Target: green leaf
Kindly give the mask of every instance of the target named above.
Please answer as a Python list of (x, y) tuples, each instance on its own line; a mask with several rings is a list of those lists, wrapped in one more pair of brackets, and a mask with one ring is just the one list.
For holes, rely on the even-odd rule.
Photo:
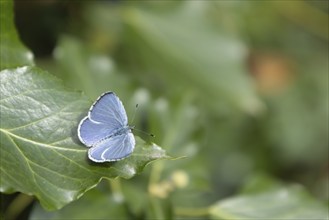
[[(216, 109), (223, 108), (223, 100), (234, 106), (251, 114), (259, 113), (263, 109), (263, 105), (256, 93), (253, 87), (251, 80), (246, 73), (245, 62), (247, 51), (246, 46), (237, 38), (221, 32), (215, 29), (211, 23), (205, 18), (207, 13), (206, 8), (208, 3), (197, 1), (186, 1), (174, 10), (167, 11), (162, 13), (152, 13), (150, 10), (134, 8), (127, 9), (124, 14), (124, 22), (127, 28), (127, 35), (124, 39), (128, 46), (127, 50), (128, 56), (134, 50), (133, 61), (139, 59), (138, 64), (142, 63), (149, 68), (151, 73), (159, 74), (159, 77), (166, 79), (172, 88), (175, 84), (185, 92), (188, 88), (195, 91), (196, 94), (201, 94), (200, 100)], [(139, 53), (139, 57), (134, 55)], [(178, 84), (174, 82), (181, 82)]]
[(154, 144), (147, 144), (139, 138), (135, 138), (137, 142), (134, 153), (129, 158), (117, 162), (100, 164), (91, 162), (87, 157), (87, 149), (78, 140), (76, 132), (79, 120), (86, 115), (91, 103), (79, 93), (67, 91), (59, 80), (41, 69), (34, 67), (22, 67), (17, 69), (4, 70), (0, 72), (1, 88), (0, 86), (1, 98), (0, 102), (1, 114), (1, 146), (0, 151), (1, 159), (0, 170), (1, 168), (0, 188), (2, 192), (10, 193), (18, 191), (31, 195), (35, 195), (40, 201), (43, 207), (50, 210), (57, 209), (78, 198), (86, 191), (96, 185), (102, 177), (107, 178), (113, 178), (117, 177), (130, 178), (141, 171), (151, 161), (167, 157), (163, 149)]
[(28, 65), (33, 65), (33, 54), (27, 49), (23, 45), (20, 41), (15, 28), (14, 23), (13, 6), (13, 2), (8, 0), (2, 0), (0, 3), (0, 62), (0, 70), (21, 66)]
[(97, 188), (89, 191), (81, 198), (77, 201), (73, 202), (60, 210), (52, 212), (48, 212), (44, 210), (37, 203), (34, 207), (29, 219), (33, 220), (42, 219), (49, 219), (47, 220), (56, 219), (118, 219), (127, 219), (128, 215), (122, 199), (122, 198), (115, 196), (115, 194), (109, 194)]
[(123, 74), (117, 74), (116, 72), (114, 63), (107, 54), (96, 53), (87, 47), (84, 42), (75, 37), (67, 35), (64, 35), (59, 39), (58, 44), (55, 49), (54, 56), (60, 70), (59, 73), (60, 77), (71, 87), (84, 91), (88, 97), (96, 98), (104, 91), (108, 90), (119, 91), (126, 90), (123, 88), (128, 88), (129, 82), (129, 78), (124, 76)]
[(232, 220), (237, 219), (318, 219), (316, 220), (324, 219), (328, 219), (328, 211), (326, 207), (309, 196), (301, 186), (292, 186), (290, 187), (281, 187), (259, 193), (250, 194), (250, 193), (223, 200), (212, 206), (210, 210), (210, 214), (213, 219), (228, 219)]

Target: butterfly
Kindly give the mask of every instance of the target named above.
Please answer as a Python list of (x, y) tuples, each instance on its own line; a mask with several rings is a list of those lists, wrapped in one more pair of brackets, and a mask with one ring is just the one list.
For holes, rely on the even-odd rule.
[(86, 117), (82, 119), (78, 127), (78, 136), (80, 141), (85, 145), (90, 148), (88, 151), (88, 155), (89, 159), (95, 162), (100, 162), (117, 161), (126, 158), (133, 152), (135, 145), (135, 139), (132, 133), (133, 127), (129, 126), (126, 112), (122, 103), (116, 94), (112, 92), (106, 92), (101, 95), (94, 103), (91, 107)]

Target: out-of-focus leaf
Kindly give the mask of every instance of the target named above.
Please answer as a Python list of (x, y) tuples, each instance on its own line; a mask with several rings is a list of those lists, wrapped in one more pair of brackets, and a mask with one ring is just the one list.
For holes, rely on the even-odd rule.
[(54, 54), (55, 59), (59, 67), (59, 76), (70, 86), (83, 91), (91, 98), (96, 98), (103, 92), (108, 90), (115, 91), (124, 91), (127, 86), (129, 79), (121, 75), (116, 72), (114, 62), (106, 54), (94, 53), (78, 39), (74, 37), (65, 35), (61, 37), (57, 46), (55, 49)]
[(271, 2), (275, 8), (287, 18), (293, 22), (301, 26), (307, 30), (326, 40), (329, 40), (329, 33), (328, 26), (329, 24), (328, 19), (328, 15), (326, 12), (319, 9), (306, 2), (302, 1), (295, 1), (285, 2), (283, 5), (282, 2), (274, 1), (276, 2)]
[[(316, 63), (319, 67), (310, 69), (305, 66), (305, 73), (301, 73), (299, 77), (289, 89), (276, 97), (272, 97), (269, 101), (271, 105), (271, 110), (268, 124), (269, 128), (267, 132), (272, 144), (272, 148), (276, 151), (280, 158), (280, 162), (284, 165), (288, 165), (295, 164), (299, 162), (311, 164), (312, 166), (327, 163), (328, 159), (328, 144), (329, 132), (327, 123), (328, 119), (328, 101), (329, 97), (328, 90), (328, 81), (322, 79), (329, 70), (327, 65), (328, 61), (321, 60)], [(308, 74), (316, 69), (317, 74)]]
[(12, 68), (20, 66), (29, 65), (33, 65), (33, 54), (23, 46), (19, 39), (14, 25), (13, 4), (12, 0), (2, 0), (0, 3), (0, 70), (8, 68)]
[(282, 187), (264, 191), (262, 192), (244, 194), (220, 201), (211, 207), (210, 212), (212, 218), (215, 219), (268, 219), (311, 219), (322, 220), (328, 219), (328, 211), (325, 206), (312, 198), (306, 193), (304, 189), (299, 186), (293, 186), (289, 187)]
[(94, 189), (87, 192), (83, 197), (76, 201), (57, 211), (49, 212), (43, 210), (39, 204), (36, 204), (29, 218), (29, 219), (34, 220), (38, 220), (49, 219), (47, 220), (56, 219), (126, 219), (128, 218), (126, 210), (124, 206), (123, 200), (105, 192), (103, 192), (98, 189)]
[(40, 201), (43, 207), (47, 209), (57, 209), (78, 198), (86, 191), (96, 185), (102, 177), (109, 178), (121, 177), (130, 178), (141, 171), (149, 162), (166, 157), (164, 150), (154, 144), (147, 144), (138, 138), (134, 153), (128, 158), (119, 162), (98, 164), (91, 162), (87, 159), (87, 149), (78, 140), (76, 133), (79, 119), (86, 114), (91, 102), (76, 92), (67, 91), (58, 79), (35, 67), (22, 67), (16, 69), (4, 70), (0, 72), (1, 85), (0, 89), (1, 95), (0, 103), (1, 111), (1, 146), (0, 150), (1, 160), (0, 170), (1, 168), (0, 188), (2, 192), (10, 193), (18, 191), (31, 195), (35, 195)]
[(284, 187), (283, 183), (275, 179), (274, 178), (262, 173), (258, 173), (260, 174), (254, 174), (247, 179), (247, 183), (244, 185), (240, 191), (240, 194), (248, 194), (253, 195), (257, 193), (261, 193), (267, 191), (272, 191)]
[(147, 71), (156, 74), (163, 79), (174, 88), (185, 88), (184, 93), (188, 89), (194, 90), (196, 95), (198, 95), (201, 101), (213, 107), (222, 107), (225, 101), (230, 103), (247, 112), (257, 114), (262, 108), (262, 104), (255, 93), (251, 81), (247, 76), (244, 64), (247, 50), (244, 44), (240, 41), (232, 36), (226, 35), (214, 29), (204, 17), (206, 10), (203, 10), (207, 3), (192, 1), (188, 1), (170, 12), (164, 12), (156, 14), (149, 11), (136, 8), (128, 8), (123, 15), (127, 30), (124, 40), (129, 47), (126, 52), (128, 57), (134, 62), (145, 65), (148, 69)]
[[(134, 216), (139, 217), (145, 216), (145, 211), (148, 206), (149, 194), (148, 196), (147, 189), (147, 180), (145, 177), (147, 175), (144, 171), (143, 173), (144, 177), (141, 176), (134, 178), (134, 181), (121, 181), (122, 185), (122, 194), (123, 192), (125, 202), (127, 206), (130, 211)], [(143, 180), (145, 181), (140, 181), (138, 180)]]

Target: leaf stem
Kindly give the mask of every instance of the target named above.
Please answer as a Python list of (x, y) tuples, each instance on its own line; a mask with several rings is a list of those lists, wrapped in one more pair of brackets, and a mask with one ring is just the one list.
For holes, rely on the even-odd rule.
[(124, 194), (122, 192), (121, 183), (120, 178), (115, 178), (117, 179), (113, 179), (109, 180), (110, 185), (114, 199), (118, 202), (123, 202), (124, 200)]
[(34, 198), (31, 196), (25, 195), (27, 194), (20, 193), (10, 204), (7, 209), (4, 215), (4, 219), (15, 219), (19, 216), (22, 211), (33, 202)]
[(157, 163), (152, 166), (150, 177), (149, 183), (149, 187), (150, 187), (152, 183), (153, 184), (157, 183), (160, 179), (161, 175), (164, 165), (162, 161), (158, 161)]

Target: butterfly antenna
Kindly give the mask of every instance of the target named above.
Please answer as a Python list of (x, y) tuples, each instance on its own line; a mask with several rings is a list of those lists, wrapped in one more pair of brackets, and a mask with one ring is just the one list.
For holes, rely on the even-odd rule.
[(138, 106), (138, 104), (136, 104), (135, 109), (133, 116), (132, 123), (132, 125), (135, 119), (136, 114)]
[[(140, 129), (136, 129), (135, 126), (130, 127), (133, 128), (131, 129), (147, 135), (151, 137), (155, 137), (155, 135), (141, 130)], [(133, 116), (132, 123), (133, 124), (136, 114), (138, 106), (138, 104), (136, 104), (135, 109)]]
[(151, 137), (155, 137), (155, 135), (151, 133), (146, 132), (139, 129), (133, 128), (134, 131), (137, 131), (147, 135)]

